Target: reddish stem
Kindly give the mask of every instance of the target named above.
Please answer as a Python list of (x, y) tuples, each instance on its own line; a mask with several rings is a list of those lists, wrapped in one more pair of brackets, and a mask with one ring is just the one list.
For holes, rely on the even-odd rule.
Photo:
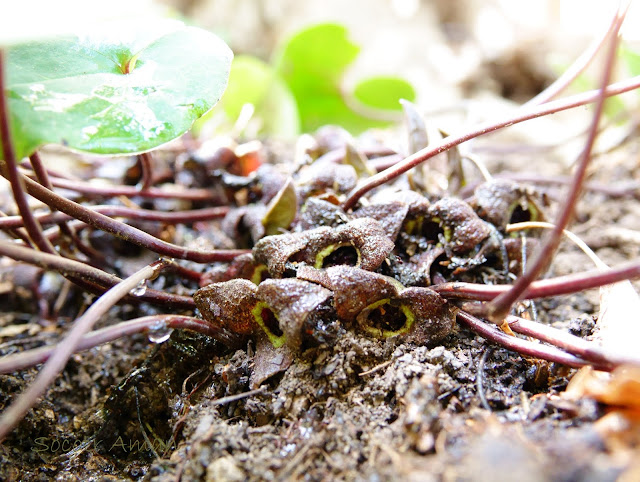
[[(594, 270), (542, 280), (535, 281), (526, 289), (522, 296), (523, 299), (533, 299), (565, 295), (614, 283), (625, 280), (640, 278), (640, 261), (636, 260), (605, 271), (599, 270)], [(459, 282), (449, 282), (430, 287), (445, 298), (481, 301), (489, 301), (510, 290), (513, 285), (488, 285)]]
[[(315, 162), (320, 163), (326, 162), (333, 163), (338, 163), (343, 162), (346, 155), (346, 148), (340, 147), (327, 152), (316, 159)], [(375, 147), (371, 148), (364, 148), (361, 150), (363, 155), (368, 158), (373, 157), (379, 158), (383, 156), (392, 156), (398, 154), (394, 150), (387, 147)]]
[(146, 280), (156, 275), (168, 264), (164, 259), (143, 268), (114, 287), (97, 300), (81, 317), (76, 320), (68, 333), (61, 342), (56, 345), (55, 349), (35, 379), (0, 416), (0, 441), (4, 439), (7, 435), (36, 403), (53, 381), (58, 374), (62, 371), (68, 360), (86, 333), (90, 330), (97, 320), (101, 317), (115, 304), (142, 281)]
[(567, 333), (543, 324), (513, 316), (508, 316), (506, 320), (513, 331), (551, 344), (583, 359), (593, 363), (600, 363), (614, 366), (627, 365), (631, 365), (640, 366), (640, 358), (621, 355), (616, 352), (602, 347), (593, 342), (587, 341)]
[(56, 253), (55, 249), (42, 233), (41, 227), (31, 213), (18, 170), (16, 158), (10, 131), (10, 122), (8, 105), (5, 93), (6, 89), (5, 83), (4, 66), (4, 50), (0, 48), (0, 139), (2, 140), (3, 156), (4, 158), (3, 175), (9, 180), (18, 210), (24, 221), (24, 225), (30, 238), (33, 242), (41, 251), (49, 253)]
[[(473, 130), (457, 136), (449, 136), (436, 146), (423, 149), (408, 157), (401, 162), (388, 169), (368, 178), (362, 185), (354, 189), (343, 204), (345, 210), (352, 209), (361, 197), (373, 189), (392, 180), (411, 169), (439, 154), (476, 137), (519, 123), (529, 120), (594, 102), (600, 97), (600, 90), (587, 92), (532, 108), (524, 112), (520, 111), (513, 117), (497, 122), (485, 123)], [(611, 85), (605, 91), (605, 97), (617, 95), (640, 87), (640, 75)]]
[[(57, 223), (61, 232), (75, 245), (78, 250), (84, 254), (90, 259), (103, 259), (103, 255), (95, 251), (94, 249), (82, 242), (66, 222), (66, 220), (60, 220)], [(30, 162), (39, 183), (48, 189), (52, 190), (53, 188), (47, 171), (40, 158), (39, 153), (35, 152), (30, 157)], [(34, 215), (40, 224), (41, 223), (37, 216)], [(55, 209), (52, 213), (55, 213)]]
[[(159, 211), (108, 205), (89, 206), (89, 210), (111, 217), (120, 217), (139, 220), (150, 221), (160, 221), (168, 224), (187, 223), (210, 220), (224, 217), (229, 211), (229, 206), (224, 206), (182, 211), (168, 212)], [(46, 213), (35, 215), (36, 219), (42, 224), (51, 224), (72, 219), (72, 217), (64, 213), (56, 212), (54, 213)], [(12, 229), (23, 226), (22, 218), (19, 216), (7, 216), (0, 219), (0, 229)]]
[(21, 216), (7, 216), (4, 212), (0, 211), (0, 222), (2, 222), (6, 219), (10, 219), (9, 225), (15, 220), (19, 220), (19, 224), (15, 225), (15, 227), (11, 227), (7, 228), (8, 234), (13, 238), (22, 240), (26, 246), (31, 246), (31, 242), (28, 235), (27, 231), (21, 226), (25, 226)]
[(141, 176), (141, 182), (139, 188), (141, 192), (147, 191), (151, 187), (153, 183), (153, 160), (152, 156), (150, 152), (146, 152), (138, 155), (137, 157), (140, 163), (142, 175)]
[[(100, 294), (122, 281), (121, 279), (84, 263), (48, 253), (39, 252), (29, 248), (19, 246), (11, 242), (0, 241), (0, 255), (41, 267), (41, 268), (58, 272), (83, 288), (93, 293)], [(172, 294), (157, 290), (147, 289), (143, 295), (137, 296), (128, 296), (125, 300), (136, 302), (144, 301), (162, 305), (168, 308), (181, 309), (195, 309), (195, 303), (191, 297)]]
[(399, 154), (393, 154), (369, 160), (368, 165), (377, 172), (381, 172), (397, 164), (403, 160), (403, 157)]
[(567, 353), (555, 347), (533, 342), (508, 335), (494, 325), (486, 323), (479, 319), (463, 311), (457, 312), (457, 320), (467, 326), (473, 331), (484, 338), (522, 355), (546, 360), (563, 364), (572, 367), (580, 367), (588, 365), (592, 365), (598, 370), (609, 371), (613, 369), (612, 365), (605, 363), (590, 363), (573, 355)]
[(620, 4), (608, 27), (602, 35), (596, 38), (588, 48), (572, 64), (559, 78), (537, 95), (522, 106), (526, 108), (530, 106), (543, 104), (549, 101), (558, 95), (570, 85), (591, 63), (613, 32), (619, 28), (617, 20), (620, 16), (624, 17), (629, 7), (629, 1), (624, 4)]
[(611, 41), (600, 85), (599, 94), (596, 104), (591, 125), (585, 147), (582, 152), (565, 202), (558, 216), (550, 233), (546, 238), (542, 246), (537, 249), (530, 263), (509, 292), (500, 295), (487, 306), (487, 315), (490, 320), (496, 323), (500, 323), (510, 311), (512, 306), (523, 294), (529, 285), (548, 267), (558, 247), (564, 232), (573, 216), (582, 188), (591, 156), (592, 148), (598, 133), (598, 126), (606, 98), (605, 93), (613, 68), (618, 42), (618, 32), (623, 22), (626, 11), (621, 11), (616, 18), (615, 24), (611, 34)]
[(220, 250), (208, 251), (186, 248), (165, 242), (134, 227), (112, 219), (67, 199), (41, 186), (37, 183), (23, 176), (28, 193), (46, 204), (90, 225), (128, 241), (162, 255), (202, 263), (208, 263), (216, 261), (229, 261), (242, 254), (249, 252), (249, 250)]
[(86, 182), (57, 178), (52, 178), (51, 181), (53, 186), (57, 188), (65, 189), (79, 193), (86, 197), (114, 197), (118, 196), (137, 197), (161, 199), (178, 199), (190, 201), (199, 201), (216, 202), (220, 201), (219, 197), (213, 191), (206, 189), (189, 189), (172, 191), (151, 187), (144, 191), (134, 186), (114, 186), (106, 187), (96, 186)]
[[(181, 329), (200, 333), (211, 337), (230, 347), (237, 347), (240, 338), (232, 334), (222, 331), (204, 320), (188, 316), (174, 315), (152, 315), (123, 322), (85, 334), (74, 350), (74, 354), (120, 338), (138, 333), (143, 333), (161, 329)], [(46, 346), (14, 354), (8, 355), (0, 359), (0, 374), (10, 373), (20, 370), (45, 362), (55, 350), (55, 346)]]

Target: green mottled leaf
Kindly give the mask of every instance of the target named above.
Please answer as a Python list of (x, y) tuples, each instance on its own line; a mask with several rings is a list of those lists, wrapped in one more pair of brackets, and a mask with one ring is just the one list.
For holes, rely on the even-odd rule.
[(380, 109), (401, 111), (402, 107), (399, 100), (404, 99), (413, 102), (416, 96), (415, 89), (406, 81), (396, 77), (387, 77), (381, 76), (367, 79), (359, 83), (355, 88), (353, 94), (358, 101), (370, 107)]
[(216, 103), (226, 87), (232, 55), (228, 47), (214, 34), (173, 21), (142, 24), (125, 35), (120, 32), (96, 32), (90, 35), (27, 43), (10, 47), (7, 56), (7, 89), (13, 138), (17, 157), (21, 158), (30, 154), (43, 144), (57, 143), (82, 151), (105, 154), (142, 152), (174, 139), (188, 130), (193, 122)]
[(255, 109), (253, 117), (261, 123), (260, 134), (287, 137), (293, 137), (299, 134), (300, 124), (296, 102), (291, 92), (286, 84), (270, 65), (254, 57), (248, 56), (240, 56), (235, 58), (232, 64), (228, 87), (220, 103), (225, 112), (230, 119), (237, 119), (243, 106), (248, 103), (253, 104)]

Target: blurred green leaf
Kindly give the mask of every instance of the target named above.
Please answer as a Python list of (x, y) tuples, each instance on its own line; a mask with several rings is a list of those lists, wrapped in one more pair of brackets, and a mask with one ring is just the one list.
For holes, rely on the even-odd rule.
[[(341, 25), (331, 24), (321, 24), (303, 30), (292, 37), (284, 46), (275, 63), (276, 68), (291, 90), (297, 102), (303, 131), (312, 131), (323, 125), (330, 124), (337, 124), (354, 133), (360, 132), (368, 128), (388, 125), (390, 121), (375, 119), (354, 111), (347, 101), (353, 100), (352, 95), (344, 92), (343, 79), (345, 72), (358, 55), (360, 48), (349, 39), (347, 29)], [(412, 99), (416, 96), (406, 88), (406, 82), (401, 88), (397, 78), (393, 81), (382, 81), (378, 78), (371, 81), (361, 83), (359, 100), (366, 106), (388, 109), (391, 104), (393, 110), (399, 110), (398, 97), (392, 99), (393, 95), (400, 93)], [(393, 85), (393, 91), (389, 93), (381, 93), (379, 89), (382, 82), (387, 86)], [(382, 99), (377, 98), (377, 94), (382, 95)]]
[[(354, 92), (349, 92), (343, 84), (346, 71), (359, 54), (360, 48), (349, 39), (347, 28), (336, 24), (320, 24), (305, 29), (295, 34), (282, 46), (271, 65), (251, 56), (239, 56), (232, 64), (229, 86), (216, 111), (223, 110), (227, 118), (233, 122), (237, 120), (244, 105), (252, 104), (255, 109), (251, 122), (258, 121), (258, 134), (292, 137), (303, 131), (309, 132), (328, 124), (339, 125), (355, 134), (372, 127), (383, 127), (399, 119), (397, 115), (401, 111), (400, 98), (415, 100), (415, 93), (411, 85), (401, 79), (393, 77), (376, 77), (362, 81), (356, 87)], [(208, 116), (196, 123), (196, 130), (207, 122)], [(214, 119), (214, 112), (208, 115)]]
[[(620, 96), (614, 96), (606, 98), (603, 108), (603, 114), (610, 119), (617, 119), (618, 124), (626, 121), (618, 116), (629, 108)], [(598, 84), (595, 79), (586, 73), (582, 73), (573, 80), (568, 90), (571, 93), (579, 93), (598, 89)], [(618, 54), (622, 58), (630, 72), (634, 75), (640, 74), (640, 55), (631, 51), (623, 44), (618, 50)], [(561, 75), (569, 66), (568, 64), (557, 64), (552, 66), (557, 75)]]
[(229, 78), (229, 85), (220, 103), (225, 112), (230, 119), (237, 119), (243, 106), (248, 103), (253, 104), (255, 109), (254, 115), (261, 123), (260, 133), (266, 135), (275, 135), (285, 137), (292, 137), (298, 135), (300, 131), (300, 122), (296, 102), (291, 92), (286, 84), (270, 65), (254, 57), (248, 56), (239, 56), (233, 61)]
[(150, 21), (124, 36), (112, 32), (98, 31), (91, 34), (15, 45), (7, 49), (7, 88), (12, 134), (17, 158), (27, 156), (45, 143), (57, 143), (82, 151), (104, 154), (143, 152), (174, 139), (188, 130), (193, 122), (216, 103), (225, 89), (233, 54), (223, 41), (211, 33), (175, 21), (159, 22)]
[(626, 66), (631, 76), (635, 76), (640, 75), (640, 53), (634, 50), (627, 44), (622, 44), (619, 49), (619, 54)]
[[(626, 108), (625, 104), (621, 98), (617, 96), (606, 98), (603, 107), (603, 113), (607, 118), (611, 119), (615, 118), (618, 114), (622, 113)], [(573, 83), (574, 90), (577, 92), (581, 92), (598, 89), (598, 87), (595, 81), (584, 74), (582, 74), (576, 78)], [(624, 122), (624, 120), (620, 120), (619, 122)]]
[(415, 89), (406, 81), (396, 77), (389, 77), (381, 76), (367, 79), (359, 83), (355, 88), (353, 94), (356, 99), (367, 106), (374, 108), (394, 111), (402, 111), (402, 106), (398, 100), (403, 99), (413, 102), (416, 96)]

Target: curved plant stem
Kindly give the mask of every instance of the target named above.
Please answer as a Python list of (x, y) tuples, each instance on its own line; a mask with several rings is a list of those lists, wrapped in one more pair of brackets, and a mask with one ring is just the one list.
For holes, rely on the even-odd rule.
[[(80, 352), (123, 337), (155, 330), (178, 329), (196, 332), (209, 336), (231, 347), (237, 346), (240, 338), (230, 333), (224, 332), (204, 320), (189, 316), (175, 315), (153, 315), (138, 318), (110, 326), (85, 334), (74, 349), (74, 353)], [(9, 373), (27, 368), (45, 362), (55, 350), (56, 346), (46, 346), (14, 354), (8, 355), (0, 359), (0, 374)]]
[(52, 190), (53, 188), (49, 175), (45, 167), (42, 162), (40, 156), (36, 150), (29, 158), (29, 162), (34, 172), (38, 182), (42, 185), (48, 189)]
[(77, 192), (88, 198), (93, 197), (115, 197), (120, 196), (162, 199), (178, 199), (190, 201), (220, 202), (219, 196), (212, 191), (207, 189), (188, 189), (172, 191), (158, 188), (151, 187), (144, 191), (134, 186), (111, 186), (107, 187), (94, 185), (83, 181), (71, 180), (60, 178), (52, 178), (51, 182), (54, 187)]
[(609, 371), (613, 369), (612, 365), (605, 363), (590, 363), (583, 359), (565, 352), (555, 347), (533, 342), (508, 335), (494, 325), (486, 323), (479, 319), (464, 311), (457, 312), (457, 320), (467, 326), (476, 333), (486, 339), (525, 356), (533, 357), (563, 364), (572, 367), (580, 367), (588, 365), (593, 365), (597, 370)]
[(527, 108), (531, 106), (543, 104), (549, 101), (558, 95), (570, 85), (591, 63), (597, 54), (602, 48), (612, 33), (617, 27), (618, 18), (625, 15), (630, 5), (630, 1), (625, 1), (620, 4), (608, 27), (601, 36), (597, 37), (583, 53), (563, 73), (560, 77), (549, 86), (537, 95), (525, 103), (522, 107)]
[[(103, 255), (84, 243), (82, 241), (71, 228), (67, 222), (64, 219), (57, 222), (60, 232), (66, 236), (66, 238), (72, 242), (78, 250), (87, 256), (91, 259), (100, 259)], [(47, 171), (41, 160), (37, 150), (29, 157), (31, 165), (39, 183), (48, 189), (52, 190), (53, 188)], [(35, 217), (41, 225), (42, 224), (36, 215)], [(51, 213), (54, 214), (56, 210)]]
[[(4, 241), (0, 241), (0, 255), (41, 267), (41, 268), (58, 272), (83, 288), (100, 295), (106, 290), (121, 282), (121, 279), (84, 263), (63, 257), (41, 252)], [(132, 301), (144, 301), (173, 308), (194, 309), (195, 303), (191, 297), (172, 294), (148, 288), (143, 295), (128, 297)]]
[[(194, 210), (167, 212), (152, 210), (133, 208), (123, 206), (101, 205), (86, 207), (90, 210), (111, 217), (120, 217), (130, 219), (149, 221), (160, 221), (168, 224), (187, 223), (210, 220), (224, 217), (229, 211), (229, 206), (212, 207)], [(35, 215), (36, 219), (43, 225), (56, 223), (72, 219), (69, 215), (59, 212), (53, 213), (44, 213)], [(23, 226), (23, 222), (21, 216), (8, 216), (0, 218), (0, 229), (14, 229)]]
[(19, 422), (24, 416), (37, 402), (39, 397), (43, 395), (58, 374), (62, 371), (68, 360), (84, 336), (101, 316), (105, 314), (112, 306), (125, 296), (141, 282), (153, 277), (169, 264), (166, 260), (159, 260), (140, 270), (117, 285), (102, 296), (79, 318), (74, 323), (71, 329), (61, 342), (57, 344), (56, 348), (34, 381), (0, 416), (0, 441), (4, 439), (7, 435)]
[(4, 162), (2, 167), (3, 175), (7, 178), (10, 183), (14, 197), (18, 210), (24, 221), (24, 225), (31, 240), (41, 251), (49, 253), (55, 253), (56, 251), (52, 245), (44, 236), (40, 225), (34, 218), (29, 207), (18, 170), (10, 130), (10, 121), (7, 100), (5, 94), (4, 57), (4, 50), (0, 48), (0, 139), (2, 140), (3, 156)]
[[(535, 281), (525, 290), (522, 296), (523, 299), (532, 299), (564, 295), (636, 278), (640, 278), (640, 261), (636, 260), (608, 270), (594, 270), (542, 280)], [(481, 301), (490, 301), (512, 289), (512, 285), (489, 285), (459, 282), (451, 282), (434, 285), (429, 287), (445, 298)]]
[[(346, 150), (344, 147), (340, 147), (327, 152), (316, 159), (315, 162), (320, 163), (324, 162), (337, 163), (343, 162), (346, 156)], [(392, 156), (397, 155), (396, 151), (387, 147), (376, 147), (372, 148), (365, 148), (361, 150), (362, 154), (368, 158), (373, 157), (380, 158), (384, 156)], [(376, 160), (374, 158), (368, 161), (371, 162)]]
[(397, 164), (404, 159), (400, 154), (392, 154), (385, 156), (376, 158), (368, 161), (369, 166), (377, 172), (381, 172)]
[(5, 241), (0, 241), (0, 255), (6, 256), (15, 260), (29, 263), (40, 267), (44, 269), (54, 270), (64, 275), (73, 275), (85, 280), (94, 281), (106, 285), (114, 285), (121, 281), (116, 277), (84, 263), (60, 256), (47, 253), (39, 252), (29, 248), (20, 246), (14, 243)]
[(24, 224), (21, 216), (7, 216), (5, 212), (0, 211), (0, 222), (6, 219), (11, 219), (10, 223), (14, 220), (19, 220), (19, 224), (15, 225), (15, 227), (11, 227), (7, 228), (9, 235), (14, 238), (22, 240), (26, 246), (30, 246), (31, 242), (27, 233), (22, 226), (24, 226)]
[(142, 175), (141, 176), (141, 180), (139, 188), (141, 192), (147, 191), (151, 187), (153, 183), (153, 159), (151, 153), (146, 152), (138, 155), (137, 157), (140, 163)]
[[(568, 230), (564, 230), (562, 234), (572, 242), (589, 257), (596, 267), (602, 269), (607, 269), (610, 267), (604, 263), (586, 243), (575, 234)], [(526, 221), (507, 225), (505, 231), (507, 233), (537, 228), (544, 229), (554, 229), (554, 225), (552, 223), (537, 221)]]
[[(361, 197), (373, 189), (392, 180), (411, 169), (435, 156), (469, 140), (499, 129), (529, 120), (594, 102), (600, 97), (601, 92), (597, 90), (587, 92), (541, 105), (524, 111), (520, 111), (512, 117), (496, 122), (485, 123), (472, 130), (456, 136), (449, 136), (440, 143), (433, 147), (428, 147), (417, 152), (391, 167), (369, 178), (362, 184), (351, 192), (343, 204), (345, 210), (353, 208)], [(611, 85), (605, 91), (605, 96), (609, 97), (640, 88), (640, 75)]]
[(509, 315), (506, 320), (510, 328), (515, 332), (541, 340), (551, 344), (581, 358), (590, 362), (608, 364), (613, 366), (628, 365), (640, 366), (640, 357), (631, 357), (620, 354), (612, 350), (608, 350), (593, 342), (587, 341), (570, 334), (540, 323)]
[(513, 304), (519, 299), (530, 284), (546, 269), (553, 258), (562, 237), (563, 232), (573, 216), (578, 199), (580, 195), (591, 156), (591, 151), (597, 135), (598, 127), (606, 98), (605, 93), (614, 65), (618, 42), (618, 33), (624, 19), (626, 11), (621, 11), (616, 17), (616, 21), (612, 30), (610, 43), (600, 85), (599, 94), (593, 114), (593, 118), (586, 143), (576, 168), (573, 182), (566, 197), (566, 201), (557, 217), (552, 230), (538, 250), (534, 254), (533, 258), (523, 273), (518, 279), (510, 291), (499, 296), (486, 307), (488, 318), (495, 323), (500, 323), (510, 311)]
[(41, 186), (27, 177), (23, 177), (27, 191), (33, 196), (46, 204), (90, 225), (130, 242), (162, 255), (202, 263), (208, 263), (216, 261), (229, 261), (242, 254), (249, 252), (249, 250), (221, 250), (207, 251), (187, 248), (163, 241), (134, 227), (112, 219), (67, 199)]

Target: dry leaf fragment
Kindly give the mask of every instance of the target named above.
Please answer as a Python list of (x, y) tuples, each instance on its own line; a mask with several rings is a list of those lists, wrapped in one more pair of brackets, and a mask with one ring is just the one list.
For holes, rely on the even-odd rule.
[(258, 242), (254, 247), (253, 254), (257, 262), (265, 264), (272, 276), (278, 278), (283, 276), (288, 267), (296, 268), (298, 264), (303, 263), (319, 268), (327, 267), (340, 264), (349, 264), (361, 267), (367, 270), (373, 270), (378, 268), (394, 248), (394, 243), (387, 236), (383, 228), (376, 220), (369, 218), (362, 218), (334, 228), (322, 227), (298, 233), (294, 233), (266, 237)]
[[(627, 475), (638, 470), (637, 463), (633, 466), (637, 459), (638, 449), (640, 445), (640, 367), (622, 366), (609, 373), (597, 371), (590, 367), (584, 367), (577, 372), (569, 383), (562, 397), (573, 400), (588, 397), (608, 406), (608, 413), (599, 419), (595, 424), (595, 428), (612, 451), (617, 453), (619, 458), (624, 453), (631, 464)], [(623, 480), (636, 480), (631, 477)]]
[(409, 101), (401, 98), (400, 102), (402, 106), (404, 114), (405, 122), (407, 126), (408, 134), (408, 151), (410, 155), (426, 147), (429, 143), (426, 125), (422, 116), (418, 111), (416, 105)]
[(257, 292), (260, 299), (268, 305), (275, 315), (278, 321), (279, 327), (286, 337), (286, 344), (293, 349), (298, 348), (301, 342), (303, 325), (312, 312), (331, 297), (332, 293), (328, 290), (317, 284), (293, 278), (275, 279), (266, 280), (259, 285)]
[(256, 353), (253, 361), (254, 365), (251, 373), (249, 382), (251, 389), (256, 389), (265, 381), (274, 375), (287, 369), (291, 364), (295, 355), (287, 345), (277, 348), (276, 349), (265, 334), (259, 334), (256, 345)]
[(285, 184), (271, 201), (267, 207), (267, 211), (262, 219), (262, 223), (266, 235), (272, 235), (277, 234), (289, 228), (296, 216), (297, 212), (297, 197), (292, 178), (288, 178)]
[(344, 161), (342, 162), (346, 165), (350, 165), (355, 169), (356, 173), (360, 179), (373, 175), (377, 172), (368, 164), (368, 160), (364, 154), (357, 149), (351, 141), (346, 143)]
[(563, 397), (571, 399), (586, 397), (592, 398), (602, 403), (620, 408), (624, 407), (634, 409), (640, 417), (640, 367), (622, 366), (615, 369), (610, 373), (595, 370), (591, 367), (584, 367), (576, 373), (569, 383)]

